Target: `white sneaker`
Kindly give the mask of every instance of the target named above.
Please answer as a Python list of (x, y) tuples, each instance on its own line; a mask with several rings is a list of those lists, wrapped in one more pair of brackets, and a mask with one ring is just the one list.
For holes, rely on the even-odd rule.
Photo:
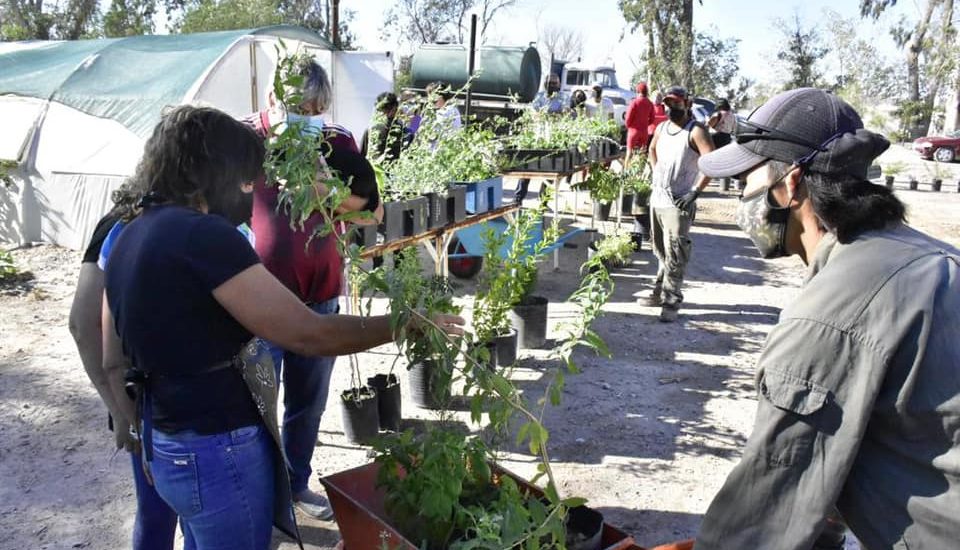
[(292, 496), (295, 507), (305, 514), (315, 519), (324, 520), (329, 520), (333, 518), (333, 513), (332, 508), (327, 498), (308, 489), (306, 489)]

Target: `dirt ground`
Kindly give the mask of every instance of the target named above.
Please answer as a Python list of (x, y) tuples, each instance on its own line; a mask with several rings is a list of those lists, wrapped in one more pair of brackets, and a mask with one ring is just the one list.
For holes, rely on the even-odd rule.
[[(763, 262), (733, 222), (735, 195), (713, 189), (702, 198), (693, 237), (695, 244), (679, 323), (659, 324), (656, 311), (637, 302), (648, 290), (657, 265), (648, 247), (634, 255), (632, 265), (615, 272), (616, 290), (596, 328), (615, 355), (610, 360), (579, 353), (583, 373), (569, 380), (562, 405), (547, 414), (551, 453), (563, 494), (583, 496), (612, 523), (632, 534), (644, 546), (693, 536), (711, 499), (735, 463), (751, 428), (755, 405), (753, 377), (755, 359), (780, 310), (796, 295), (805, 270), (796, 258)], [(33, 283), (0, 290), (0, 534), (0, 550), (89, 548), (114, 549), (129, 547), (134, 503), (128, 456), (115, 453), (106, 426), (106, 412), (84, 373), (66, 325), (80, 258), (79, 252), (43, 245), (13, 251), (18, 266), (35, 274)], [(367, 449), (350, 444), (343, 437), (337, 394), (349, 386), (350, 368), (344, 358), (338, 364), (312, 465), (320, 476), (367, 463)], [(909, 207), (912, 224), (955, 245), (960, 245), (960, 204), (956, 173), (945, 182), (943, 192), (897, 190)], [(541, 270), (540, 293), (550, 298), (550, 328), (573, 312), (563, 300), (578, 284), (577, 267), (585, 259), (587, 236), (582, 234), (562, 251), (561, 271)], [(532, 399), (542, 395), (544, 371), (551, 365), (544, 352), (525, 352), (513, 378)], [(338, 539), (335, 523), (301, 520), (308, 549), (331, 549)], [(392, 349), (387, 346), (359, 356), (364, 376), (390, 369)], [(403, 381), (405, 427), (429, 428), (435, 415), (414, 406)], [(535, 472), (532, 457), (520, 448), (504, 453), (504, 466), (526, 476)], [(924, 182), (922, 163), (897, 148), (880, 161), (904, 159)], [(277, 536), (274, 548), (291, 549), (296, 546)], [(460, 292), (469, 306), (471, 286), (468, 282)], [(459, 421), (467, 422), (467, 413), (457, 413)]]

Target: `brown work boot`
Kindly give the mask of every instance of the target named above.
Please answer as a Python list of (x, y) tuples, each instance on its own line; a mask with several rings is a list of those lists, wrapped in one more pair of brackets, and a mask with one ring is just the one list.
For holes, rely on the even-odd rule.
[(659, 317), (659, 321), (665, 323), (671, 323), (676, 321), (678, 317), (678, 305), (664, 304), (661, 309), (661, 312)]

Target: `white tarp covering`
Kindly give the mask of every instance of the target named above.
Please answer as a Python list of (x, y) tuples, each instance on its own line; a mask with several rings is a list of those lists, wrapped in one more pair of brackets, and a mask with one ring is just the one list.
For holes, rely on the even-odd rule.
[(45, 176), (54, 173), (100, 174), (118, 176), (127, 176), (132, 174), (141, 155), (145, 141), (121, 124), (113, 120), (88, 115), (69, 107), (51, 102), (39, 132), (34, 160), (36, 171)]
[[(98, 220), (112, 207), (111, 193), (127, 178), (123, 176), (55, 173), (51, 176), (35, 183), (35, 195), (36, 201), (32, 206), (38, 209), (40, 224), (40, 240), (55, 243), (73, 249), (82, 249), (89, 240)], [(24, 214), (29, 215), (29, 204), (24, 204)]]
[(344, 126), (352, 132), (359, 143), (363, 133), (370, 123), (375, 106), (376, 97), (383, 92), (393, 90), (393, 61), (389, 53), (349, 52), (337, 52), (331, 78), (333, 83), (335, 100), (334, 104), (333, 121)]
[(11, 161), (18, 160), (34, 125), (40, 115), (44, 101), (32, 98), (26, 98), (14, 96), (0, 97), (0, 118), (3, 122), (0, 134), (0, 160), (6, 160)]

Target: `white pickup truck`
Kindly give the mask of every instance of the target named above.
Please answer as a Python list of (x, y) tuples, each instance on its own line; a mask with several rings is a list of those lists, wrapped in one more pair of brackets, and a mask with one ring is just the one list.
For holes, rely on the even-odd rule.
[(600, 84), (603, 88), (602, 95), (612, 101), (614, 108), (614, 119), (623, 126), (625, 122), (626, 108), (636, 95), (634, 91), (620, 87), (613, 66), (591, 65), (578, 62), (552, 61), (551, 72), (560, 76), (562, 97), (568, 102), (573, 92), (578, 89), (582, 89), (591, 97), (593, 84)]

